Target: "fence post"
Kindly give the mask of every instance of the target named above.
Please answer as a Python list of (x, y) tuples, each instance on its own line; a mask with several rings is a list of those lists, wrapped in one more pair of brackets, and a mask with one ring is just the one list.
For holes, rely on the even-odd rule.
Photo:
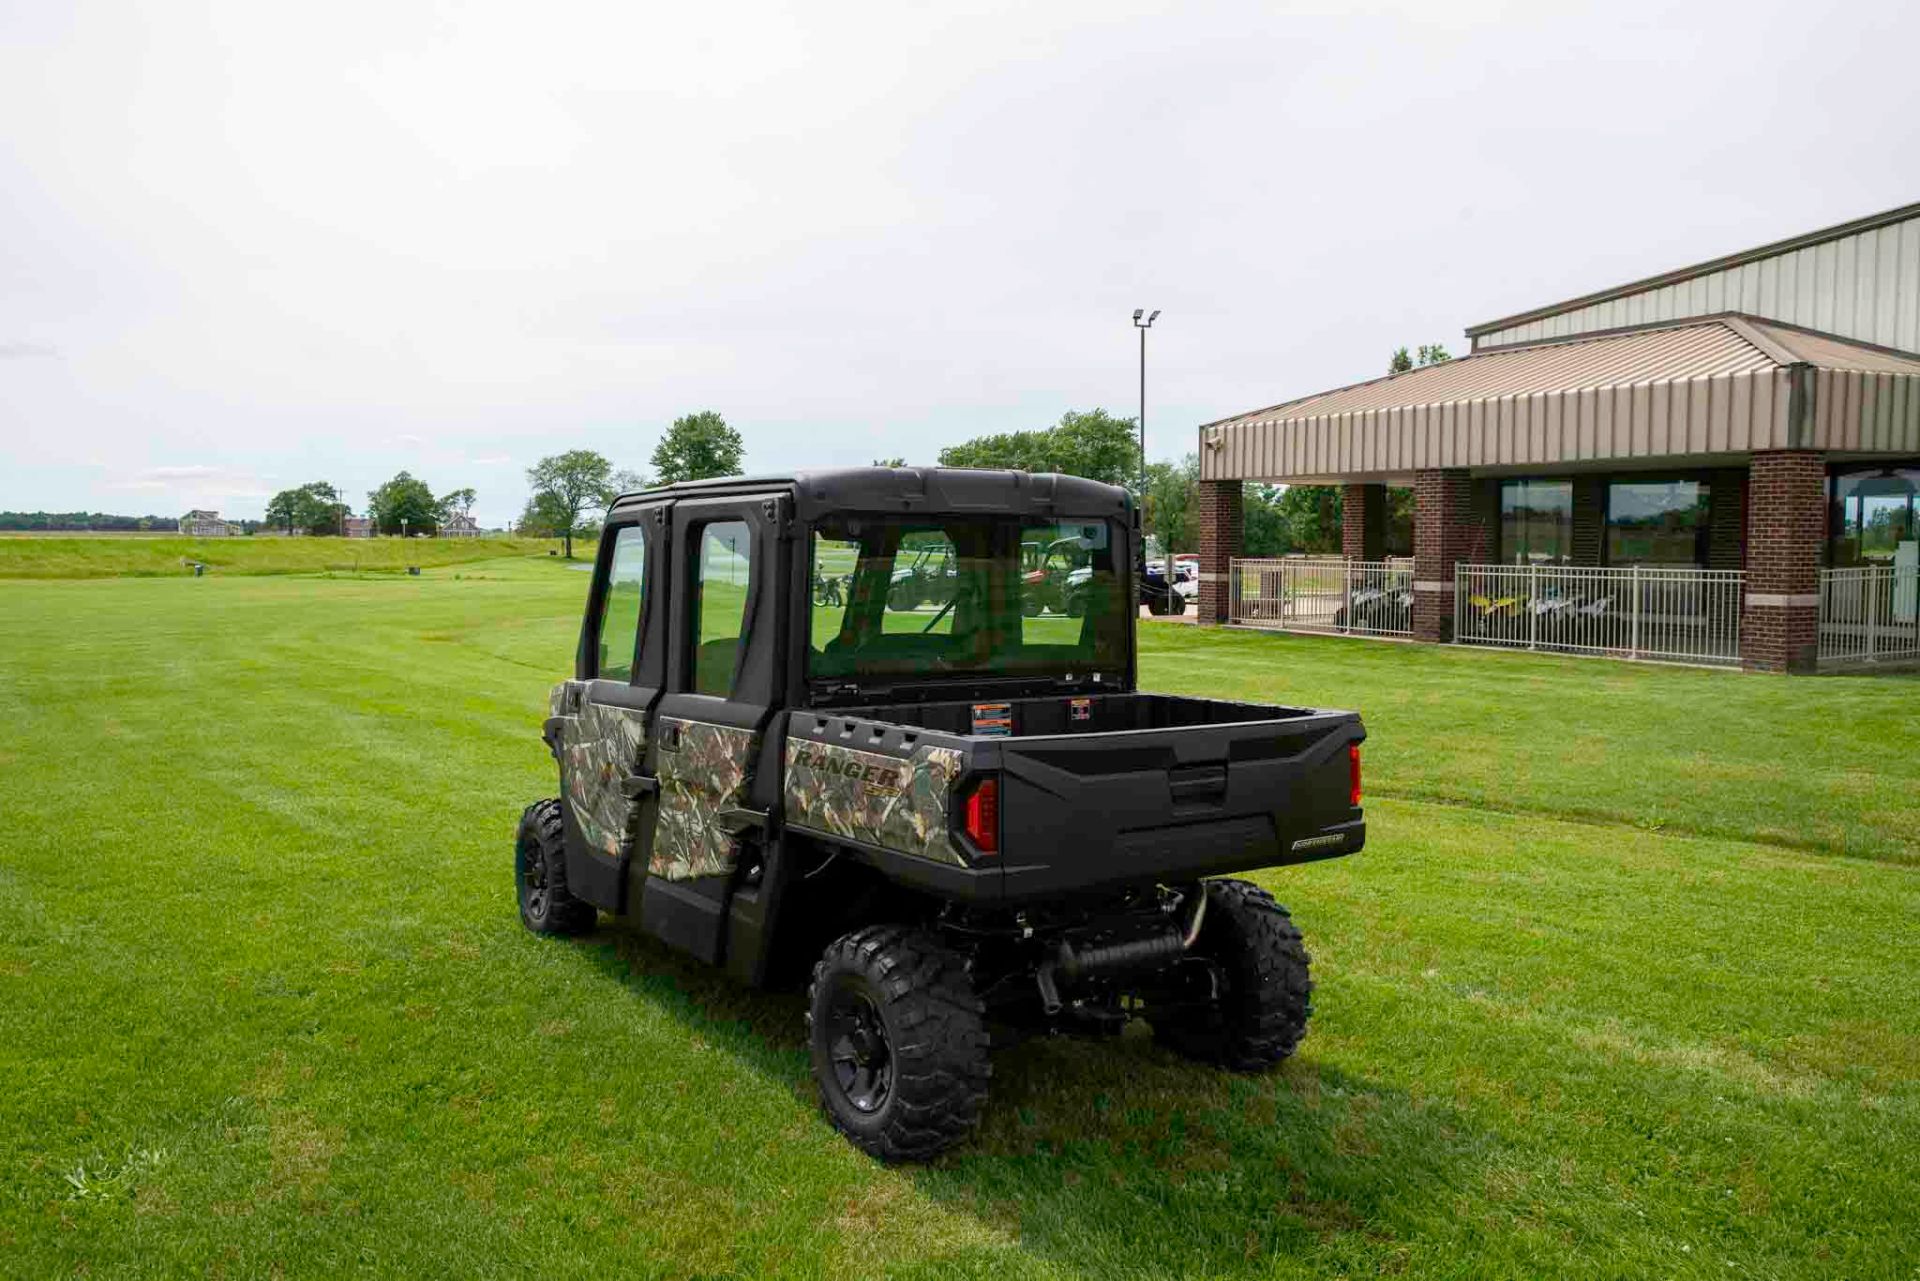
[(1342, 588), (1341, 627), (1342, 634), (1350, 634), (1353, 629), (1352, 596), (1353, 561), (1344, 557), (1341, 563)]
[(1529, 560), (1529, 593), (1526, 607), (1529, 614), (1529, 650), (1536, 650), (1538, 627), (1540, 615), (1538, 589), (1539, 563)]
[(1877, 634), (1879, 585), (1878, 581), (1879, 569), (1875, 567), (1869, 569), (1863, 577), (1866, 588), (1866, 657), (1872, 661), (1877, 655)]
[(1629, 657), (1634, 659), (1638, 657), (1640, 634), (1641, 586), (1641, 567), (1636, 564), (1631, 571), (1630, 588), (1631, 596)]

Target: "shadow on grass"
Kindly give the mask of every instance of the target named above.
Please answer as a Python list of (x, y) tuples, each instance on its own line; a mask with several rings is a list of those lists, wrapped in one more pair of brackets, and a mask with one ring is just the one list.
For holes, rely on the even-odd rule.
[[(1183, 1060), (1155, 1044), (1146, 1028), (1136, 1025), (1117, 1039), (1042, 1038), (997, 1052), (988, 1113), (975, 1140), (927, 1166), (907, 1168), (919, 1189), (941, 1204), (971, 1214), (1030, 1252), (1076, 1270), (1157, 1274), (1235, 1271), (1279, 1254), (1377, 1270), (1406, 1263), (1405, 1239), (1475, 1218), (1490, 1166), (1497, 1163), (1504, 1142), (1451, 1109), (1318, 1062), (1311, 1032), (1299, 1055), (1265, 1076), (1238, 1076)], [(800, 1107), (818, 1108), (806, 1052), (802, 994), (754, 991), (670, 950), (627, 924), (613, 924), (578, 945), (580, 958), (794, 1096)]]

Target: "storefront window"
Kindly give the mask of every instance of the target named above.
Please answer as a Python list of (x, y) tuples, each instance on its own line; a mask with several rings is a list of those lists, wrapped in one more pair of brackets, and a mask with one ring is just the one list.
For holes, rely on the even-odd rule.
[(1707, 566), (1709, 527), (1709, 485), (1702, 480), (1615, 481), (1608, 488), (1606, 563), (1612, 566)]
[(1890, 467), (1878, 466), (1834, 474), (1831, 481), (1831, 564), (1836, 568), (1913, 563), (1916, 553), (1916, 495), (1920, 493), (1920, 466)]
[(1387, 516), (1384, 551), (1388, 557), (1404, 557), (1413, 555), (1414, 491), (1409, 487), (1388, 487), (1387, 492)]
[(1572, 484), (1567, 480), (1507, 480), (1501, 483), (1500, 537), (1501, 561), (1513, 564), (1565, 564), (1572, 556)]

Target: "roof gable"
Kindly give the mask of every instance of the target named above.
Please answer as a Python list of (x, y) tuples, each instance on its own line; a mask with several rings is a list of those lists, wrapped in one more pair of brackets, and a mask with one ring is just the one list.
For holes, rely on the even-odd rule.
[(1474, 348), (1728, 311), (1762, 315), (1904, 350), (1920, 350), (1920, 203), (1916, 203), (1468, 327)]

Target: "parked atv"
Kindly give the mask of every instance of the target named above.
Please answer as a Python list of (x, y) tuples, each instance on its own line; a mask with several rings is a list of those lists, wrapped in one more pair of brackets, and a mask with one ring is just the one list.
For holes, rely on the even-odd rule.
[[(810, 1058), (826, 1117), (858, 1147), (885, 1160), (925, 1160), (967, 1137), (987, 1104), (992, 1049), (1040, 1033), (1111, 1035), (1139, 1019), (1173, 1052), (1233, 1071), (1261, 1071), (1292, 1054), (1306, 1031), (1312, 983), (1301, 933), (1264, 887), (1225, 875), (1358, 853), (1365, 843), (1358, 750), (1365, 733), (1355, 713), (1142, 693), (1135, 688), (1137, 518), (1126, 491), (1077, 478), (968, 470), (846, 469), (768, 479), (691, 482), (619, 497), (607, 515), (571, 678), (553, 689), (542, 735), (558, 766), (560, 793), (525, 810), (513, 849), (520, 918), (536, 934), (581, 934), (605, 911), (750, 985), (805, 987)], [(1021, 613), (1022, 544), (1065, 539), (1085, 549), (1076, 618), (1033, 629)], [(904, 549), (935, 540), (953, 549), (954, 583), (925, 623), (887, 608)], [(839, 606), (822, 599), (820, 564), (855, 565)]]

